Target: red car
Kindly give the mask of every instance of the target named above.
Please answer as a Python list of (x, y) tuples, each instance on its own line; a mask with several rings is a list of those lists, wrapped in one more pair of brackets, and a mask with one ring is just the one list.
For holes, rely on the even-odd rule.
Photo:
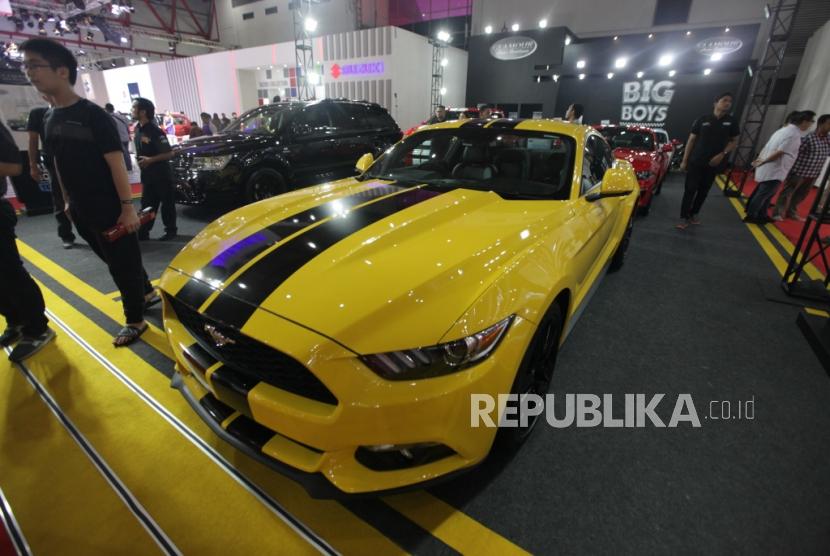
[[(190, 136), (191, 121), (184, 114), (178, 113), (171, 113), (173, 120), (175, 136), (180, 143), (183, 137)], [(161, 129), (166, 131), (164, 124), (164, 114), (156, 114), (155, 119), (156, 123)], [(132, 138), (134, 136), (134, 132), (137, 122), (133, 121), (130, 125), (130, 129), (129, 130)]]
[[(465, 108), (447, 108), (447, 121), (462, 119), (462, 114), (465, 119), (474, 119), (479, 117), (480, 110), (476, 107), (469, 107)], [(498, 108), (494, 108), (490, 117), (490, 119), (504, 118), (505, 116), (503, 111)], [(404, 133), (404, 137), (407, 137), (413, 133), (421, 126), (415, 126), (408, 129)], [(423, 122), (419, 125), (426, 125), (428, 120)]]
[(647, 214), (650, 208), (654, 196), (659, 193), (668, 170), (673, 145), (669, 144), (660, 144), (653, 130), (648, 127), (607, 125), (609, 126), (594, 126), (606, 139), (612, 148), (615, 158), (629, 161), (632, 165), (637, 177), (641, 191), (639, 202), (639, 206), (641, 214)]

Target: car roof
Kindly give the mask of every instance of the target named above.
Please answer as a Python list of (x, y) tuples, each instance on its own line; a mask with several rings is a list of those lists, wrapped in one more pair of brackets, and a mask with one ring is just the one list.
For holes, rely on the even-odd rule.
[(465, 120), (453, 120), (430, 125), (424, 125), (418, 128), (416, 134), (428, 130), (451, 129), (460, 128), (464, 126), (500, 129), (507, 131), (511, 130), (524, 131), (532, 131), (554, 133), (580, 138), (595, 131), (591, 126), (569, 123), (561, 120), (545, 119), (521, 119), (499, 118), (490, 120), (475, 119)]

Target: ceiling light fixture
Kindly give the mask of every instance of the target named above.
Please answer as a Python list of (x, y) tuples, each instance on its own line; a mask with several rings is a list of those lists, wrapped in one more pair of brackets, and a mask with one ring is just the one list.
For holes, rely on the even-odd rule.
[(671, 65), (674, 60), (674, 55), (670, 53), (667, 53), (660, 56), (658, 60), (658, 65), (664, 67)]
[(671, 70), (668, 72), (668, 76), (670, 77), (674, 77), (676, 74), (676, 70)]
[(612, 79), (614, 77), (614, 73), (613, 72), (609, 72), (607, 75), (608, 80), (609, 79)]
[(541, 19), (539, 22), (539, 27), (543, 29), (547, 27), (548, 22), (547, 19)]
[(614, 67), (618, 69), (625, 68), (629, 60), (625, 57), (620, 57), (615, 60)]
[(586, 76), (586, 74), (582, 73), (580, 73), (578, 77), (580, 80), (584, 80)]
[(493, 30), (493, 29), (492, 25), (486, 25), (484, 29), (485, 34), (491, 34)]
[(706, 68), (703, 70), (703, 74), (706, 76), (710, 75), (712, 70), (710, 68)]
[(516, 32), (519, 31), (520, 26), (519, 25), (518, 23), (513, 23), (511, 26), (512, 31)]
[(576, 66), (578, 69), (582, 69), (586, 67), (586, 62), (583, 58), (583, 60), (579, 60), (576, 62)]

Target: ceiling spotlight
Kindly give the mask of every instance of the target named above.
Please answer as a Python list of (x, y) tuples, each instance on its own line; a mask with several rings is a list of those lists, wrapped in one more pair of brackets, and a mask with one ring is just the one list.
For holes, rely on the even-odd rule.
[(78, 52), (78, 54), (83, 56), (84, 55), (86, 54), (84, 50), (83, 49), (79, 49)]
[(653, 39), (654, 37), (653, 33), (649, 33), (648, 35), (648, 39)]
[(519, 31), (519, 27), (520, 28), (518, 23), (513, 23), (511, 26), (511, 30), (515, 32)]
[(134, 58), (130, 58), (129, 62), (131, 66), (132, 65), (135, 65), (136, 62)]
[(570, 36), (568, 35), (566, 35), (564, 43), (566, 46), (571, 44), (572, 40)]
[(125, 44), (129, 43), (129, 39), (125, 36), (121, 36), (120, 38), (120, 42), (123, 44)]
[(674, 60), (674, 55), (670, 53), (667, 53), (660, 56), (658, 60), (658, 65), (663, 67), (671, 65)]
[(116, 62), (113, 60), (111, 63), (111, 67), (114, 67), (112, 68), (116, 67)]
[(85, 65), (81, 65), (80, 68), (82, 70), (86, 70), (86, 66)]
[(176, 43), (171, 41), (171, 42), (168, 43), (168, 49), (170, 52), (174, 52), (176, 49)]
[(442, 96), (447, 94), (447, 89), (444, 87), (442, 87), (439, 92)]
[(724, 30), (725, 34), (726, 33), (730, 32), (730, 28), (728, 27), (727, 26)]
[(541, 19), (539, 22), (539, 27), (543, 29), (547, 27), (548, 22), (547, 19)]
[(586, 67), (586, 62), (583, 58), (583, 60), (578, 60), (576, 64), (576, 66), (578, 69), (582, 69)]
[(493, 30), (493, 29), (492, 25), (486, 25), (484, 29), (485, 34), (491, 34)]
[(687, 36), (687, 37), (692, 35), (692, 32), (688, 30), (685, 32), (685, 36)]
[(707, 76), (710, 75), (712, 70), (710, 68), (706, 68), (705, 70), (704, 68), (703, 74)]
[(638, 71), (636, 75), (638, 79), (643, 77), (644, 76), (644, 72), (642, 71)]
[(723, 58), (723, 54), (721, 53), (715, 53), (711, 55), (710, 60), (713, 61), (719, 61)]
[(764, 9), (764, 14), (766, 19), (769, 19), (771, 16), (771, 9), (769, 5), (770, 4), (765, 4)]
[(144, 63), (148, 62), (147, 61), (147, 57), (143, 56), (142, 55), (141, 60)]
[(94, 34), (90, 29), (86, 34), (86, 40), (89, 41), (93, 41), (94, 39)]
[(668, 76), (670, 77), (674, 77), (676, 74), (676, 70), (671, 70), (668, 72)]
[(447, 58), (443, 58), (442, 60), (441, 58), (440, 64), (442, 67), (446, 67), (448, 64), (448, 60)]
[(578, 77), (580, 80), (584, 80), (586, 75), (587, 74), (581, 73), (580, 73)]
[(63, 31), (58, 27), (56, 26), (53, 30), (53, 34), (56, 36), (60, 36), (63, 35)]
[(615, 35), (613, 38), (614, 41), (618, 41), (619, 39), (619, 37)]
[(609, 72), (608, 74), (607, 72), (607, 77), (608, 79), (612, 79), (614, 77), (614, 73), (613, 72)]
[(306, 32), (311, 33), (315, 32), (318, 26), (318, 21), (311, 17), (306, 17), (304, 21), (304, 28)]
[(439, 41), (445, 42), (449, 42), (451, 38), (451, 36), (449, 32), (445, 30), (441, 29), (443, 30), (439, 30), (436, 36)]
[(559, 76), (558, 74), (554, 74), (553, 73), (552, 78), (554, 82), (558, 82)]
[(38, 25), (38, 34), (41, 35), (46, 35), (47, 33), (43, 22), (40, 22)]
[(615, 60), (614, 67), (618, 69), (620, 69), (626, 67), (628, 60), (626, 57), (620, 57)]

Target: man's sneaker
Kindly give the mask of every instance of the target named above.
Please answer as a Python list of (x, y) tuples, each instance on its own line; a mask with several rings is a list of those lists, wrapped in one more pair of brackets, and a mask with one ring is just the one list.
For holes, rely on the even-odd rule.
[(22, 337), (22, 326), (9, 325), (5, 330), (0, 337), (0, 347), (7, 347), (13, 344), (17, 341)]
[(73, 239), (71, 240), (63, 240), (62, 243), (62, 247), (65, 249), (69, 249), (73, 248), (75, 244), (75, 240)]
[(56, 334), (52, 329), (48, 328), (43, 334), (35, 337), (28, 337), (24, 336), (18, 343), (9, 356), (9, 360), (16, 362), (20, 362), (30, 357), (42, 349), (48, 343), (55, 338)]
[(772, 220), (777, 222), (781, 222), (784, 221), (784, 216), (783, 218), (780, 214), (776, 214), (772, 216)]
[(689, 218), (689, 223), (693, 225), (700, 225), (701, 223), (701, 221), (695, 216), (693, 216)]
[(167, 241), (174, 240), (178, 237), (176, 232), (167, 232), (163, 235), (156, 239), (162, 241)]

